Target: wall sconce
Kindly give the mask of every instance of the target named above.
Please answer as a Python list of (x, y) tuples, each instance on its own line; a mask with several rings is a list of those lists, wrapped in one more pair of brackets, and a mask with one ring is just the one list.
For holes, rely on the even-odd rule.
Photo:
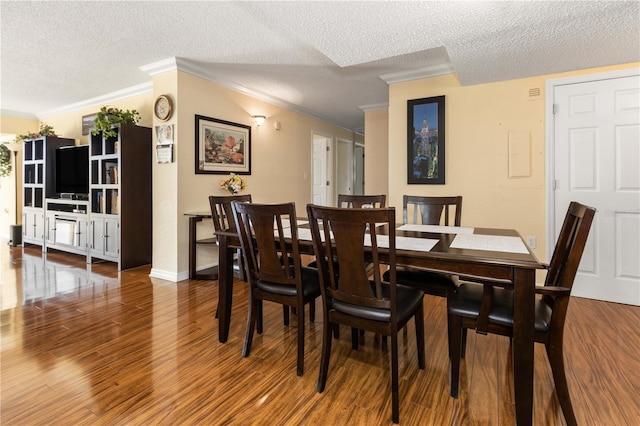
[(263, 124), (266, 119), (266, 117), (262, 115), (254, 115), (252, 117), (256, 126), (258, 126), (258, 127)]

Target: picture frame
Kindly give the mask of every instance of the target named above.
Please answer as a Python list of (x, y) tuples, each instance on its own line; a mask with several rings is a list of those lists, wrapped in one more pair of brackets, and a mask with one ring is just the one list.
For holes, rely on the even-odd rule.
[(251, 174), (251, 126), (213, 118), (195, 114), (195, 174), (227, 174), (231, 173), (249, 175)]
[(82, 116), (82, 135), (88, 135), (94, 130), (95, 126), (94, 121), (97, 116), (98, 113), (95, 113), (91, 114)]
[(407, 109), (407, 184), (445, 184), (445, 95), (426, 98), (408, 100)]

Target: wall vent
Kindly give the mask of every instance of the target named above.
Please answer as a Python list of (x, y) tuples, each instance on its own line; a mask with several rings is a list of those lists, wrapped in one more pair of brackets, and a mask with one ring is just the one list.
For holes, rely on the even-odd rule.
[(541, 87), (533, 87), (527, 89), (526, 98), (528, 100), (535, 100), (542, 99), (543, 97), (543, 91)]

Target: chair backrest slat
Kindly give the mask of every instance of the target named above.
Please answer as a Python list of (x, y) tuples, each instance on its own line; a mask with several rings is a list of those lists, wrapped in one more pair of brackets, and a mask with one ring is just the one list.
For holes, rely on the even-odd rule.
[(363, 205), (370, 205), (376, 208), (384, 208), (386, 203), (386, 195), (383, 194), (379, 195), (355, 195), (339, 194), (337, 206), (341, 208), (362, 208)]
[[(232, 202), (235, 220), (242, 248), (245, 252), (246, 267), (252, 280), (263, 280), (275, 283), (296, 285), (297, 281), (301, 279), (301, 269), (297, 225), (294, 203), (274, 204), (257, 204)], [(287, 228), (282, 224), (285, 219), (289, 224)]]
[(215, 231), (232, 230), (236, 230), (236, 226), (233, 217), (233, 213), (231, 205), (232, 201), (243, 202), (251, 202), (251, 194), (245, 195), (221, 196), (209, 196), (210, 207)]
[(575, 202), (571, 202), (562, 225), (549, 266), (547, 276), (545, 281), (545, 285), (565, 287), (571, 289), (575, 278), (584, 249), (586, 245), (591, 225), (595, 215), (595, 209)]
[[(334, 300), (371, 307), (391, 310), (395, 316), (395, 308), (389, 301), (395, 298), (396, 285), (395, 280), (395, 210), (391, 208), (369, 209), (337, 208), (309, 205), (307, 209), (309, 217), (315, 253), (319, 271), (322, 291)], [(390, 294), (384, 294), (382, 288), (382, 280), (380, 272), (381, 258), (380, 236), (376, 232), (376, 224), (386, 223), (389, 230), (389, 248), (384, 247), (384, 252), (388, 253), (388, 265), (392, 271), (390, 283)], [(373, 264), (373, 280), (369, 275), (369, 268)], [(327, 260), (337, 258), (337, 272), (334, 262)], [(365, 246), (365, 241), (370, 244)]]
[[(431, 197), (403, 195), (403, 223), (408, 224), (408, 210), (412, 207), (413, 215), (412, 224), (436, 225), (455, 226), (460, 226), (461, 220), (462, 196), (440, 197)], [(456, 209), (454, 213), (450, 213), (452, 209)], [(418, 220), (419, 216), (420, 222)]]

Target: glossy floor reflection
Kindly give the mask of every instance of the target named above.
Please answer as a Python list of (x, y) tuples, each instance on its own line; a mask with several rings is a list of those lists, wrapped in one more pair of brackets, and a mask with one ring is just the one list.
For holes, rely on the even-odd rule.
[[(334, 342), (327, 385), (324, 394), (315, 392), (320, 357), (322, 322), (320, 313), (306, 332), (305, 376), (295, 376), (296, 344), (295, 319), (288, 328), (283, 325), (281, 306), (265, 303), (264, 335), (255, 337), (250, 358), (241, 358), (247, 305), (247, 285), (236, 281), (229, 342), (220, 345), (216, 320), (217, 282), (187, 280), (177, 283), (149, 278), (149, 266), (120, 272), (109, 262), (87, 265), (83, 257), (61, 253), (42, 254), (38, 247), (1, 249), (2, 310), (1, 317), (0, 425), (145, 425), (149, 424), (262, 425), (391, 424), (388, 350), (379, 340), (366, 333), (358, 351), (352, 351), (348, 329)], [(425, 309), (427, 369), (418, 370), (413, 328), (400, 335), (400, 423), (408, 425), (491, 424), (514, 425), (513, 394), (509, 339), (470, 333), (466, 360), (462, 364), (460, 399), (449, 398), (445, 303), (442, 298), (426, 297)], [(640, 308), (572, 298), (567, 321), (566, 344), (568, 379), (579, 424), (640, 425), (640, 362), (638, 357)], [(555, 396), (543, 347), (536, 347), (534, 423), (548, 425), (565, 424)]]

